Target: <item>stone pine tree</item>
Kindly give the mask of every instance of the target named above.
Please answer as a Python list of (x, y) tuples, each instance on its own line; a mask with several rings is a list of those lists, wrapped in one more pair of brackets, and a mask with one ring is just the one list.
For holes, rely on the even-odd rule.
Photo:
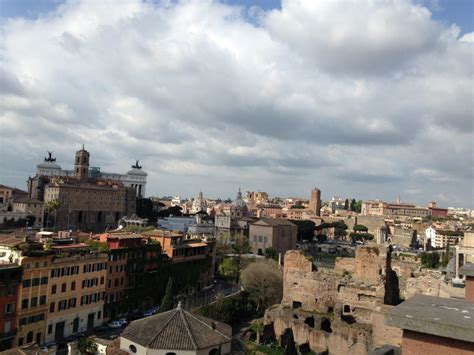
[(160, 311), (163, 312), (169, 311), (169, 310), (173, 309), (174, 304), (173, 299), (173, 279), (170, 277), (168, 281), (164, 296), (163, 297), (160, 307)]
[(390, 244), (387, 251), (386, 262), (386, 272), (385, 285), (384, 304), (391, 305), (397, 305), (400, 303), (400, 299), (399, 280), (397, 275), (395, 271), (391, 267), (391, 259), (392, 247)]

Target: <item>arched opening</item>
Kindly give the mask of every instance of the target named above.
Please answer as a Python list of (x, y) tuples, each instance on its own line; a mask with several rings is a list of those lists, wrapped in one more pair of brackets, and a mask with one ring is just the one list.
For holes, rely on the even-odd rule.
[(30, 343), (33, 341), (33, 333), (31, 330), (27, 335), (27, 341), (25, 342)]
[(344, 313), (349, 313), (351, 312), (350, 305), (344, 305), (343, 310)]
[(311, 317), (307, 317), (304, 322), (311, 328), (314, 328), (315, 324), (315, 320), (313, 316), (309, 316)]
[(321, 330), (323, 330), (327, 332), (332, 333), (331, 324), (330, 320), (324, 317), (321, 323)]
[(131, 344), (129, 347), (129, 349), (132, 353), (136, 353), (137, 351), (137, 349), (135, 345)]
[(211, 351), (210, 349), (209, 355), (217, 355), (219, 354), (219, 350), (217, 349), (212, 349)]
[(174, 352), (168, 352), (164, 355), (176, 355), (176, 353)]

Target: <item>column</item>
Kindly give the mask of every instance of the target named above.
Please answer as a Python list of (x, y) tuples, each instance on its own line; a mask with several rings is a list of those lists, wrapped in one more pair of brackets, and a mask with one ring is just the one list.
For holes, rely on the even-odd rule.
[(455, 247), (455, 279), (459, 279), (459, 247), (457, 244)]

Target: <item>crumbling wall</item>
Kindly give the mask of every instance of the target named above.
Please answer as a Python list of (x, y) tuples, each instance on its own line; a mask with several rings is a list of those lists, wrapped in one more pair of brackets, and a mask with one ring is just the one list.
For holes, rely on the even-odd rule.
[(371, 245), (358, 247), (355, 254), (355, 276), (357, 279), (372, 283), (376, 283), (380, 281), (380, 277), (384, 274), (386, 254), (386, 250), (383, 246), (372, 244)]
[[(311, 350), (318, 353), (327, 352), (331, 354), (341, 354), (366, 355), (372, 348), (372, 330), (370, 326), (356, 324), (350, 325), (340, 320), (325, 316), (302, 311), (286, 309), (280, 306), (266, 311), (264, 319), (264, 324), (273, 324), (276, 337), (280, 339), (287, 329), (291, 329), (297, 346), (308, 344)], [(308, 322), (308, 318), (312, 319), (314, 323)]]
[(354, 273), (355, 269), (355, 258), (339, 257), (336, 260), (334, 270), (338, 275), (343, 275), (345, 272)]
[(380, 347), (384, 345), (391, 345), (399, 347), (402, 341), (402, 329), (394, 327), (389, 326), (385, 324), (385, 315), (389, 309), (390, 309), (394, 306), (379, 306), (374, 309), (372, 316), (372, 324), (373, 326), (372, 331), (373, 338), (372, 336), (373, 344), (374, 348)]

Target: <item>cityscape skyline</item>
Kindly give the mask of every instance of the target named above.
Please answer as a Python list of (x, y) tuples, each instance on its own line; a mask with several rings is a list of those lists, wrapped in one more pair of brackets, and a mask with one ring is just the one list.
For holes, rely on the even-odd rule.
[[(279, 9), (274, 3), (242, 2), (148, 2), (126, 1), (121, 7), (89, 1), (45, 3), (45, 13), (25, 15), (19, 10), (2, 15), (0, 137), (3, 167), (0, 172), (1, 183), (25, 189), (25, 181), (49, 149), (66, 168), (72, 166), (71, 153), (84, 143), (93, 156), (91, 164), (107, 171), (126, 171), (137, 158), (149, 174), (147, 195), (171, 195), (194, 196), (200, 189), (209, 197), (233, 198), (237, 188), (266, 191), (273, 196), (306, 196), (312, 187), (321, 186), (324, 200), (336, 195), (364, 200), (373, 199), (409, 201), (423, 206), (433, 199), (443, 206), (474, 208), (473, 174), (472, 63), (473, 31), (465, 22), (454, 23), (454, 11), (444, 2), (421, 1), (336, 3), (284, 1)], [(459, 1), (457, 7), (469, 11), (470, 3)], [(81, 22), (85, 15), (91, 20)]]

